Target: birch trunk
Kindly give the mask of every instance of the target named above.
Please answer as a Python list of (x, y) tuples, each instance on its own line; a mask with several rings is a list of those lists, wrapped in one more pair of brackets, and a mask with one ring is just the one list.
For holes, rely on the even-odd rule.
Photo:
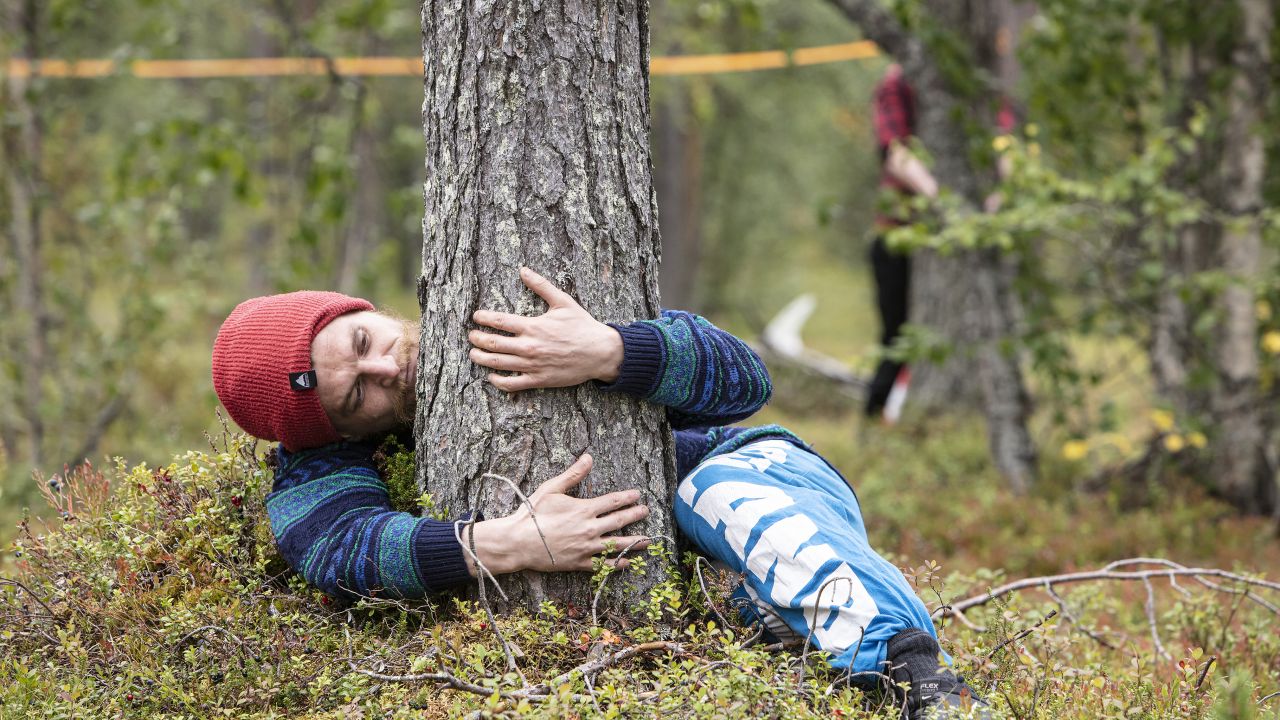
[[(565, 469), (580, 452), (591, 452), (596, 468), (579, 490), (584, 497), (636, 486), (653, 512), (645, 522), (624, 532), (673, 537), (674, 445), (662, 409), (588, 386), (507, 396), (483, 382), (483, 372), (468, 361), (465, 337), (473, 310), (481, 308), (528, 314), (543, 312), (542, 302), (520, 285), (517, 268), (527, 264), (566, 290), (597, 318), (608, 322), (653, 317), (659, 313), (657, 278), (659, 243), (648, 139), (648, 21), (646, 0), (569, 0), (465, 2), (461, 0), (426, 0), (423, 6), (426, 166), (423, 264), (417, 292), (423, 316), (416, 427), (418, 483), (450, 512), (478, 511), (492, 518), (513, 512), (519, 499), (503, 484), (481, 479), (486, 472), (508, 477), (526, 493)], [(545, 599), (585, 609), (593, 600), (588, 575), (523, 573), (501, 579), (512, 603), (534, 609)], [(610, 581), (612, 607), (633, 609), (666, 570), (652, 561), (644, 577), (633, 574)]]
[(1219, 328), (1215, 357), (1218, 376), (1212, 399), (1215, 424), (1214, 452), (1218, 489), (1231, 503), (1247, 513), (1268, 513), (1275, 507), (1277, 491), (1274, 475), (1267, 467), (1264, 451), (1269, 440), (1267, 404), (1259, 382), (1258, 341), (1254, 289), (1263, 258), (1258, 212), (1263, 206), (1262, 188), (1267, 159), (1262, 134), (1269, 75), (1269, 42), (1274, 19), (1270, 0), (1240, 0), (1241, 33), (1231, 58), (1235, 73), (1229, 90), (1227, 112), (1224, 124), (1221, 169), (1223, 203), (1228, 219), (1223, 227), (1219, 258), (1220, 266), (1231, 280), (1219, 299), (1222, 322)]

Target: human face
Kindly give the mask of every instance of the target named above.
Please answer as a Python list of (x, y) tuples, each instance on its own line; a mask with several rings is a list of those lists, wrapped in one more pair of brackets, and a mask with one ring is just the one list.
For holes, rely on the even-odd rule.
[(418, 329), (402, 319), (381, 312), (359, 311), (342, 315), (330, 322), (313, 339), (311, 351), (313, 366), (317, 374), (317, 389), (322, 406), (337, 432), (348, 439), (365, 438), (389, 431), (412, 421), (416, 402), (415, 388), (418, 352)]

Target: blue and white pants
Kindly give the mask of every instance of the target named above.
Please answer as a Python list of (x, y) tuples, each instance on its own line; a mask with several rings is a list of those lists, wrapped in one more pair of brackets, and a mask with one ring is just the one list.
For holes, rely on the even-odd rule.
[(678, 486), (675, 513), (678, 528), (710, 557), (745, 575), (741, 592), (753, 601), (768, 629), (780, 638), (811, 637), (812, 646), (830, 653), (832, 666), (856, 673), (882, 670), (889, 638), (905, 628), (921, 628), (936, 636), (929, 614), (900, 571), (871, 548), (856, 497), (842, 477), (824, 459), (790, 442), (775, 439), (753, 442), (732, 453), (712, 457), (696, 467)]

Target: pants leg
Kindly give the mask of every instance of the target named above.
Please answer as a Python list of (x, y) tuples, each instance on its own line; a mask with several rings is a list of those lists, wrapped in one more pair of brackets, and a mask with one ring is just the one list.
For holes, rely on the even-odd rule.
[(784, 440), (763, 440), (701, 463), (678, 486), (675, 513), (678, 527), (708, 555), (745, 575), (743, 591), (760, 605), (770, 629), (789, 630), (800, 638), (811, 637), (813, 646), (831, 654), (833, 666), (859, 672), (881, 670), (889, 638), (911, 626), (936, 635), (928, 612), (899, 570), (871, 549), (856, 497), (840, 475), (820, 457)]
[[(871, 244), (870, 260), (876, 287), (876, 298), (882, 326), (881, 345), (889, 348), (899, 335), (907, 319), (910, 283), (910, 260), (909, 255), (889, 252), (883, 237), (877, 236)], [(892, 388), (893, 383), (902, 367), (902, 363), (882, 358), (869, 385), (864, 414), (871, 416), (877, 415), (882, 411)]]

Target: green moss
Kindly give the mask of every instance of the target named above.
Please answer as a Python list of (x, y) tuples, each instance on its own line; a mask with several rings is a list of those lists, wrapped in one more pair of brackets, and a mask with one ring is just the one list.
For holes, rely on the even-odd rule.
[(398, 511), (411, 513), (417, 515), (421, 513), (421, 507), (418, 501), (420, 496), (416, 486), (414, 453), (403, 446), (394, 435), (389, 435), (375, 453), (374, 460), (389, 492), (391, 507)]
[(443, 520), (449, 519), (450, 515), (447, 508), (436, 504), (431, 494), (418, 492), (416, 481), (416, 469), (414, 453), (408, 449), (393, 435), (389, 435), (374, 455), (374, 461), (388, 489), (391, 507), (395, 510), (419, 516)]

